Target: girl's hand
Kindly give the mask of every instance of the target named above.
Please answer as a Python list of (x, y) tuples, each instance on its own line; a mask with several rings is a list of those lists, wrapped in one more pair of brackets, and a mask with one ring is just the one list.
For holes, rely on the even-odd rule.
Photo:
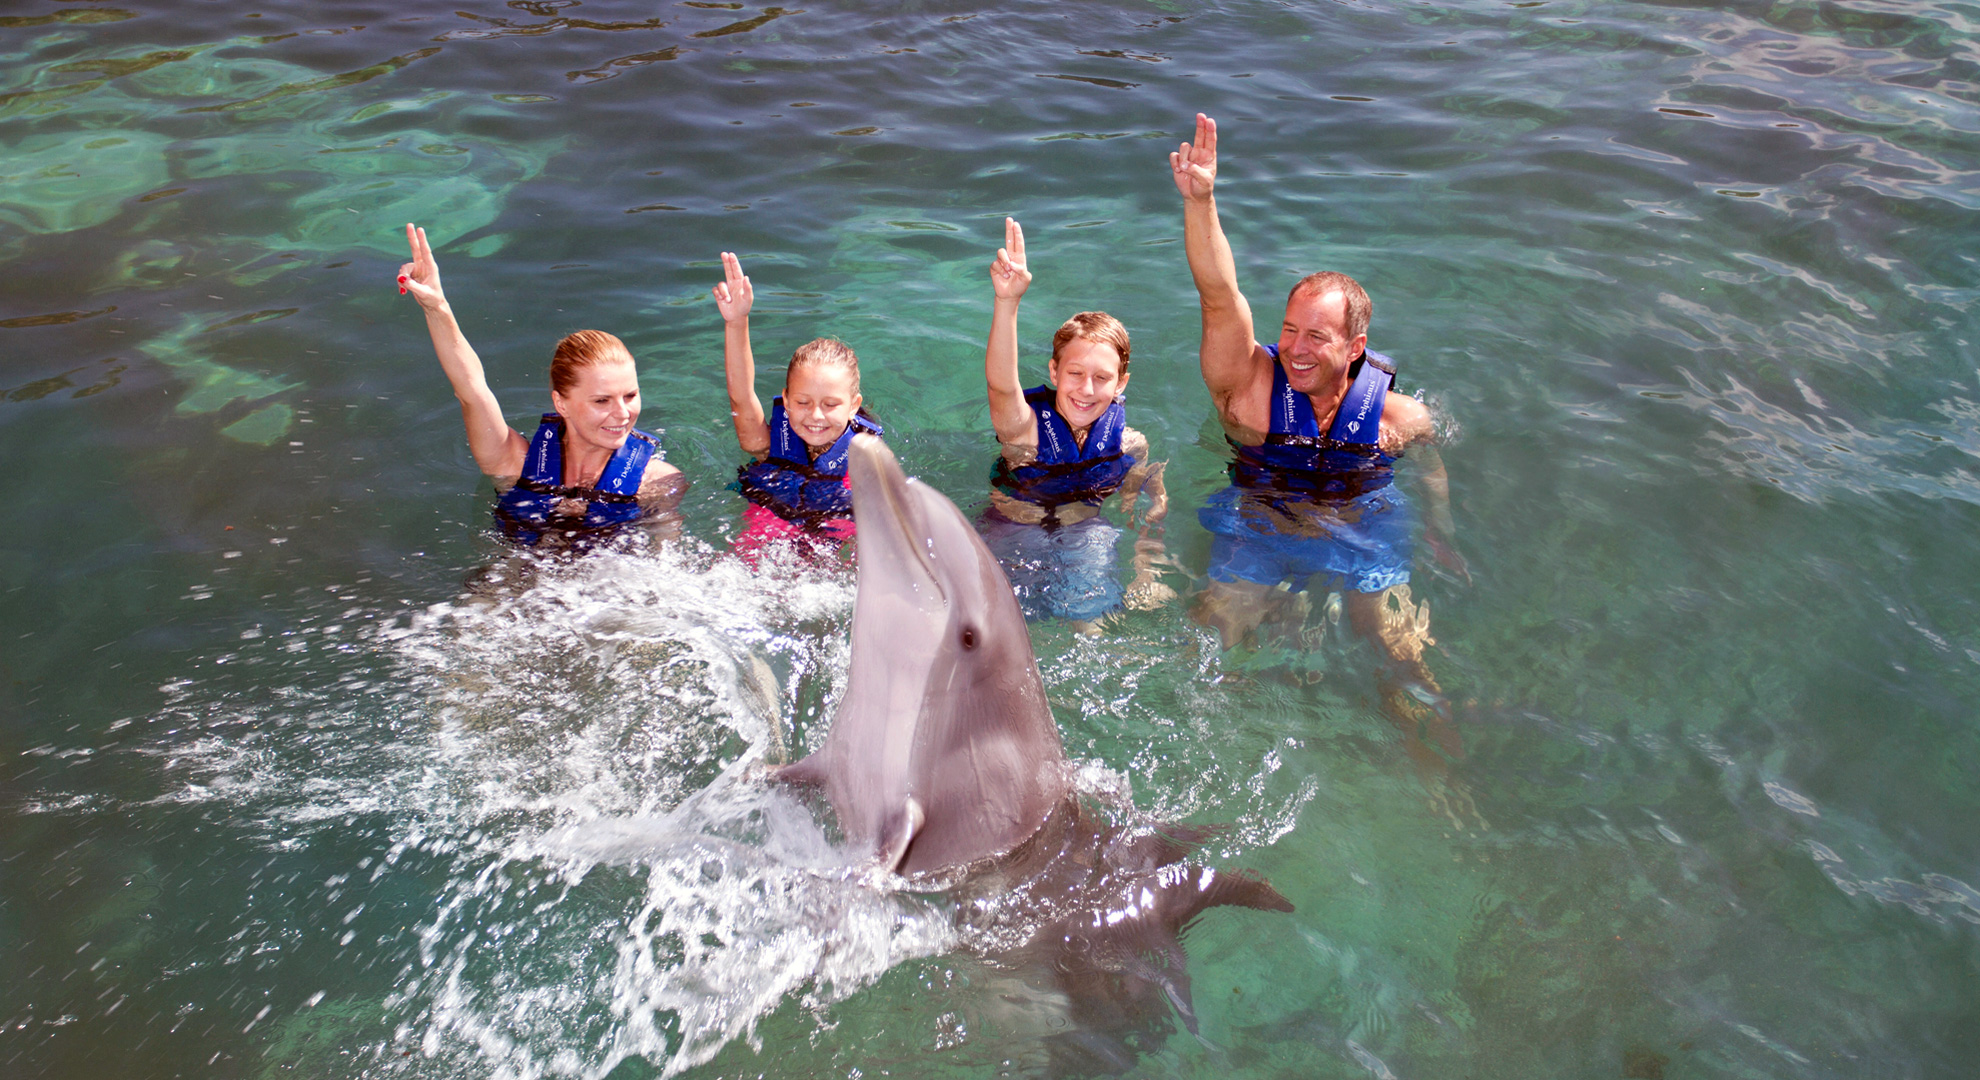
[(999, 249), (991, 268), (991, 281), (996, 299), (1016, 300), (1023, 295), (1032, 279), (1027, 267), (1023, 233), (1021, 227), (1014, 219), (1006, 217), (1006, 246)]
[(446, 304), (439, 271), (424, 229), (408, 223), (406, 227), (412, 261), (401, 265), (397, 279), (402, 295), (410, 293), (424, 310), (432, 311), (444, 308)]
[(725, 273), (725, 281), (714, 286), (712, 293), (725, 323), (735, 323), (746, 319), (753, 304), (753, 289), (749, 278), (742, 273), (737, 255), (724, 251), (721, 255)]

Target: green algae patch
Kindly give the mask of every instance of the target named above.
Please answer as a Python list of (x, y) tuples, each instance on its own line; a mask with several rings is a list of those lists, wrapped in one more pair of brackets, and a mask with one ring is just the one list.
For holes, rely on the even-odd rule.
[(208, 106), (191, 107), (183, 111), (191, 113), (241, 111), (270, 105), (285, 98), (334, 90), (368, 81), (440, 52), (440, 47), (429, 47), (389, 59), (385, 61), (349, 72), (286, 83), (254, 97)]
[(458, 252), (470, 257), (481, 258), (495, 254), (504, 249), (512, 239), (507, 233), (496, 233), (481, 237), (458, 248), (448, 248), (450, 253)]
[[(216, 412), (236, 401), (254, 402), (303, 385), (280, 377), (239, 370), (213, 360), (206, 350), (193, 344), (193, 340), (207, 333), (197, 317), (187, 316), (178, 328), (140, 346), (140, 351), (170, 368), (176, 376), (190, 384), (190, 389), (173, 410), (180, 415), (198, 415)], [(243, 320), (235, 320), (231, 325), (240, 325)]]
[(73, 9), (47, 14), (31, 16), (0, 16), (0, 29), (29, 28), (53, 24), (88, 25), (129, 20), (137, 17), (135, 13), (117, 9)]
[(0, 148), (0, 220), (34, 233), (59, 233), (95, 226), (116, 217), (126, 201), (163, 187), (170, 177), (165, 152), (172, 140), (153, 133), (131, 130), (113, 135), (90, 131), (56, 135), (33, 136)]
[(294, 413), (290, 406), (285, 403), (278, 402), (259, 409), (221, 429), (220, 434), (228, 438), (244, 443), (267, 446), (288, 433), (293, 423)]

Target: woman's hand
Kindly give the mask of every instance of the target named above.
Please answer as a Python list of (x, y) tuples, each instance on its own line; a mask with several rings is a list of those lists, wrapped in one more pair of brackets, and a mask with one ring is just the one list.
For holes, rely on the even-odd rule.
[(746, 319), (753, 305), (753, 289), (749, 278), (742, 273), (737, 255), (724, 251), (721, 255), (725, 273), (725, 281), (714, 286), (712, 293), (725, 323), (736, 323)]
[(1032, 277), (1027, 267), (1024, 239), (1021, 227), (1014, 219), (1006, 217), (1006, 245), (999, 250), (991, 268), (991, 280), (995, 297), (1001, 300), (1018, 300), (1027, 289)]
[(403, 264), (399, 270), (397, 279), (402, 295), (410, 292), (422, 308), (428, 311), (438, 310), (447, 306), (438, 269), (424, 229), (408, 223), (406, 227), (412, 261)]

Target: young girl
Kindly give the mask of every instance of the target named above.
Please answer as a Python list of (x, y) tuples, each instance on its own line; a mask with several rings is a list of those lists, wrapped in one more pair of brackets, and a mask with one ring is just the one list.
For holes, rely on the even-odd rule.
[[(1047, 384), (1021, 389), (1017, 344), (1018, 305), (1030, 282), (1021, 226), (1006, 218), (1006, 242), (990, 268), (995, 303), (984, 363), (991, 417), (1000, 445), (984, 539), (1005, 565), (1029, 617), (1059, 616), (1096, 630), (1098, 618), (1124, 604), (1150, 609), (1175, 596), (1155, 575), (1163, 544), (1155, 534), (1167, 510), (1161, 463), (1150, 463), (1147, 437), (1126, 425), (1121, 396), (1128, 382), (1129, 338), (1121, 322), (1102, 312), (1081, 312), (1071, 317), (1055, 332)], [(1135, 579), (1124, 594), (1118, 580), (1114, 547), (1120, 532), (1100, 515), (1101, 502), (1118, 492), (1125, 512), (1146, 489), (1150, 504), (1139, 524), (1134, 560)]]
[(734, 546), (750, 556), (772, 540), (800, 540), (811, 546), (841, 543), (853, 536), (852, 505), (846, 473), (851, 441), (855, 433), (881, 434), (881, 426), (863, 411), (857, 359), (851, 348), (836, 339), (818, 338), (796, 349), (789, 364), (783, 395), (774, 399), (767, 420), (758, 395), (747, 319), (753, 303), (753, 289), (734, 253), (723, 252), (725, 280), (712, 290), (725, 324), (725, 369), (734, 425), (740, 448), (757, 460), (739, 469), (739, 488), (750, 504), (745, 511), (745, 529)]
[(495, 514), (504, 532), (519, 543), (534, 544), (550, 530), (582, 535), (636, 521), (677, 505), (687, 485), (679, 470), (663, 460), (656, 437), (633, 427), (642, 407), (633, 357), (617, 337), (594, 329), (574, 332), (558, 342), (549, 371), (554, 412), (543, 414), (534, 436), (528, 439), (510, 427), (487, 382), (480, 360), (464, 335), (445, 296), (435, 260), (424, 230), (406, 225), (412, 260), (400, 268), (397, 280), (402, 294), (410, 293), (423, 310), (436, 355), (460, 402), (469, 446), (474, 459), (502, 493)]

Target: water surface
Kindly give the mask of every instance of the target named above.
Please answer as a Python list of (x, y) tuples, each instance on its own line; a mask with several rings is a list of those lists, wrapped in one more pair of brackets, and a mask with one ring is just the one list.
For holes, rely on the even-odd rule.
[[(736, 250), (756, 282), (762, 366), (821, 333), (860, 351), (868, 401), (911, 471), (976, 507), (992, 450), (981, 379), (988, 268), (1007, 213), (1026, 224), (1035, 275), (1020, 329), (1029, 374), (1064, 313), (1102, 307), (1134, 334), (1133, 422), (1168, 461), (1177, 588), (1199, 586), (1209, 545), (1190, 511), (1223, 483), (1224, 447), (1195, 366), (1197, 316), (1166, 159), (1200, 109), (1222, 124), (1220, 203), (1249, 296), (1268, 323), (1293, 279), (1322, 266), (1354, 273), (1376, 299), (1372, 339), (1440, 412), (1468, 588), (1421, 569), (1414, 588), (1434, 609), (1432, 666), (1458, 706), (1467, 755), (1451, 772), (1478, 814), (1445, 817), (1380, 711), (1372, 657), (1335, 634), (1305, 687), (1249, 652), (1225, 656), (1177, 603), (1087, 638), (1048, 622), (1033, 635), (1060, 724), (1090, 790), (1156, 819), (1231, 826), (1204, 858), (1265, 873), (1298, 907), (1292, 916), (1213, 910), (1189, 937), (1203, 1035), (1153, 1043), (1135, 1068), (1146, 1076), (1960, 1076), (1980, 1068), (1980, 785), (1979, 357), (1974, 346), (1980, 199), (1980, 7), (1956, 2), (1496, 3), (668, 4), (549, 1), (271, 6), (29, 0), (0, 15), (0, 412), (15, 521), (0, 537), (0, 1065), (21, 1076), (980, 1075), (1037, 1071), (1064, 1010), (960, 943), (940, 898), (857, 889), (830, 875), (830, 832), (732, 772), (780, 738), (816, 740), (843, 678), (851, 575), (783, 565), (753, 576), (719, 554), (740, 519), (711, 285)], [(504, 556), (416, 309), (390, 285), (409, 219), (431, 230), (453, 302), (516, 423), (547, 406), (542, 375), (556, 337), (584, 325), (620, 333), (640, 359), (648, 426), (691, 479), (685, 543), (551, 568), (503, 605), (468, 603), (461, 580)]]

